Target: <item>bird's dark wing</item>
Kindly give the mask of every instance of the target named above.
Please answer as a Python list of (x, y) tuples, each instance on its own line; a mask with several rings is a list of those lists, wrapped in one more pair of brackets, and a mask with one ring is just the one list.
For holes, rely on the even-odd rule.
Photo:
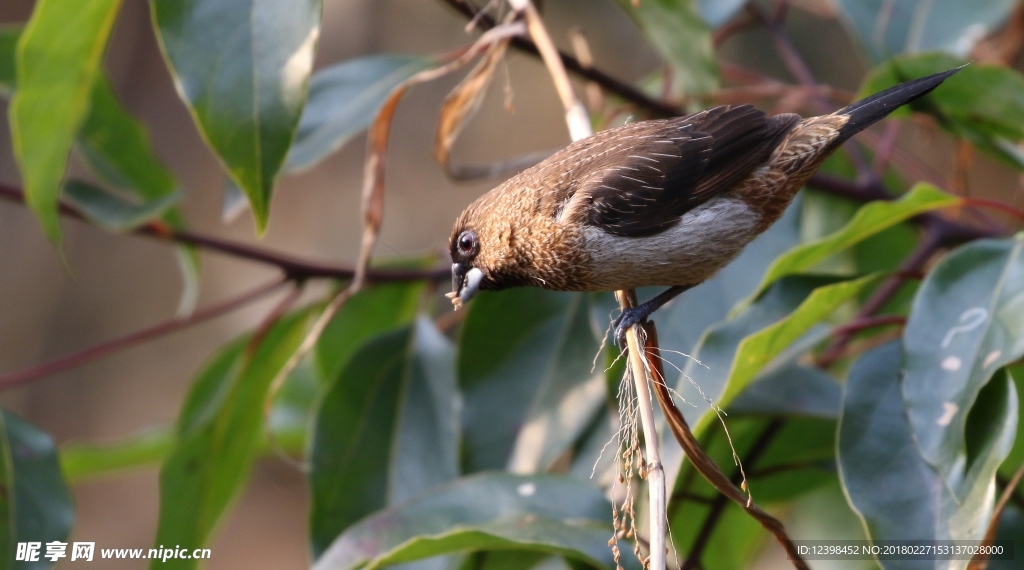
[(657, 234), (677, 222), (683, 214), (728, 190), (767, 160), (781, 139), (800, 118), (796, 115), (782, 115), (770, 118), (750, 105), (718, 107), (682, 118), (631, 124), (611, 131), (590, 146), (590, 156), (597, 156), (575, 174), (578, 184), (566, 198), (565, 210), (577, 220), (616, 235), (640, 237)]

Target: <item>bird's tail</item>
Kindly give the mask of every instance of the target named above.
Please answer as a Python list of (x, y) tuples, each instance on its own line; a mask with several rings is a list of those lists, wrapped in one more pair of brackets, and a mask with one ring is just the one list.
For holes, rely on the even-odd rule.
[(902, 83), (856, 102), (836, 112), (835, 115), (845, 115), (849, 117), (848, 121), (840, 130), (840, 137), (834, 142), (835, 146), (887, 116), (898, 108), (915, 100), (929, 93), (949, 77), (965, 66)]

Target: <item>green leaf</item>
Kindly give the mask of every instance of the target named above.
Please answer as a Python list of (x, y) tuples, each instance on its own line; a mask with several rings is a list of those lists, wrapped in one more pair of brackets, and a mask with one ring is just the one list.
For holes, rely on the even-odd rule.
[(928, 211), (957, 204), (960, 200), (927, 183), (919, 183), (900, 199), (892, 202), (878, 201), (865, 204), (843, 228), (821, 239), (795, 247), (775, 260), (766, 272), (754, 296), (759, 295), (769, 285), (783, 276), (805, 272), (823, 260), (907, 219)]
[[(1018, 71), (998, 65), (973, 63), (945, 81), (941, 87), (911, 107), (935, 116), (943, 128), (956, 136), (965, 138), (983, 151), (1019, 170), (1024, 168), (1024, 153), (1016, 146), (1024, 137), (1024, 77)], [(941, 53), (926, 53), (895, 58), (871, 71), (862, 85), (861, 94), (872, 93), (906, 80), (963, 65), (964, 61)], [(910, 110), (903, 109), (895, 111), (894, 116), (906, 115)]]
[[(271, 382), (295, 351), (304, 337), (310, 312), (306, 311), (285, 317), (267, 331), (257, 346), (249, 346), (250, 340), (243, 338), (224, 348), (198, 377), (187, 398), (178, 421), (175, 448), (163, 465), (160, 476), (160, 515), (155, 545), (193, 545), (198, 548), (205, 544), (218, 520), (244, 485), (257, 452), (264, 416), (264, 402)], [(154, 562), (152, 568), (194, 568), (197, 564), (191, 559), (174, 559), (164, 563)]]
[(156, 157), (144, 126), (124, 109), (114, 93), (108, 80), (104, 74), (99, 74), (93, 86), (90, 110), (80, 129), (78, 141), (84, 156), (92, 168), (107, 181), (120, 188), (132, 191), (140, 197), (148, 200), (162, 198), (178, 191), (178, 186), (171, 171)]
[(458, 430), (457, 397), (454, 372), (454, 350), (447, 339), (427, 320), (421, 318), (417, 323), (373, 338), (361, 347), (334, 380), (320, 404), (312, 438), (310, 484), (312, 496), (311, 531), (314, 555), (322, 553), (339, 534), (360, 518), (388, 505), (403, 501), (458, 476)]
[(57, 202), (68, 156), (79, 126), (87, 113), (94, 80), (98, 74), (108, 37), (122, 0), (39, 0), (18, 43), (16, 59), (17, 66), (17, 88), (9, 110), (14, 152), (20, 168), (28, 204), (36, 214), (48, 239), (58, 244), (61, 238)]
[(181, 0), (174, 2), (153, 0), (151, 6), (157, 33), (178, 87), (204, 137), (223, 162), (232, 179), (244, 190), (252, 207), (259, 233), (265, 230), (273, 185), (290, 147), (305, 101), (321, 19), (321, 0), (274, 0), (259, 2), (252, 0)]
[(824, 418), (835, 418), (838, 414), (841, 398), (841, 387), (829, 374), (817, 367), (789, 363), (784, 366), (766, 368), (761, 374), (759, 379), (752, 383), (735, 398), (729, 407), (730, 414), (791, 415)]
[[(11, 412), (3, 411), (0, 420), (0, 520), (0, 568), (39, 569), (50, 568), (53, 564), (46, 556), (46, 542), (66, 541), (72, 526), (74, 515), (70, 492), (61, 474), (56, 449), (49, 435)], [(39, 560), (33, 562), (25, 561), (14, 564), (17, 544), (27, 542), (40, 542)]]
[(368, 127), (389, 93), (401, 83), (416, 73), (436, 64), (436, 59), (411, 55), (377, 54), (349, 60), (313, 73), (309, 88), (309, 97), (284, 169), (289, 172), (304, 170), (314, 165), (346, 143), (349, 139)]
[[(591, 365), (599, 347), (589, 323), (589, 300), (586, 295), (557, 293), (531, 288), (520, 288), (501, 292), (481, 294), (470, 306), (459, 341), (458, 373), (465, 400), (463, 412), (464, 468), (469, 471), (506, 468), (514, 451), (516, 467), (523, 470), (540, 469), (582, 432), (603, 400), (594, 397), (604, 392), (597, 375), (591, 373)], [(590, 411), (559, 409), (561, 397), (570, 395)], [(561, 434), (551, 423), (568, 422)], [(538, 447), (530, 450), (531, 438)]]
[[(841, 305), (854, 298), (877, 281), (878, 276), (868, 276), (863, 278), (816, 287), (793, 311), (779, 319), (766, 320), (788, 304), (782, 299), (793, 294), (766, 295), (765, 306), (750, 311), (750, 315), (710, 330), (696, 355), (704, 366), (691, 361), (683, 371), (701, 387), (700, 392), (685, 378), (677, 388), (684, 399), (696, 402), (698, 397), (710, 397), (716, 406), (726, 407), (742, 392), (766, 365), (810, 331), (813, 326), (828, 316)], [(700, 434), (714, 418), (713, 411), (706, 405), (697, 404), (701, 416), (693, 425), (694, 432)], [(705, 358), (705, 346), (712, 348), (711, 358)], [(721, 356), (736, 354), (728, 362)], [(738, 332), (743, 339), (733, 345)], [(796, 282), (794, 289), (800, 291), (802, 283)], [(721, 374), (728, 369), (728, 376)]]
[[(180, 192), (173, 174), (155, 154), (145, 127), (122, 106), (105, 75), (101, 73), (97, 77), (93, 86), (89, 113), (80, 128), (77, 141), (82, 155), (92, 169), (109, 184), (133, 193), (148, 203), (156, 203)], [(178, 314), (190, 313), (198, 296), (198, 282), (200, 270), (200, 259), (194, 247), (179, 245), (176, 251), (184, 283)], [(172, 228), (181, 229), (185, 225), (180, 210), (176, 207), (166, 209), (162, 217)]]
[(15, 56), (17, 43), (21, 34), (22, 29), (20, 26), (4, 25), (0, 25), (0, 97), (9, 97), (13, 92), (15, 86), (16, 76)]
[(70, 180), (63, 186), (66, 200), (95, 225), (114, 231), (128, 231), (159, 217), (181, 200), (181, 193), (177, 192), (139, 204), (131, 201), (124, 197), (100, 187), (85, 182)]
[(962, 57), (968, 55), (975, 44), (1004, 23), (1013, 9), (1018, 4), (1016, 0), (973, 0), (966, 2), (959, 0), (837, 0), (844, 20), (865, 49), (872, 62), (877, 63), (898, 54), (931, 50), (942, 50)]
[(700, 15), (695, 0), (645, 0), (638, 4), (630, 0), (617, 0), (618, 4), (637, 24), (648, 38), (652, 45), (673, 68), (673, 92), (682, 95), (689, 95), (713, 91), (718, 86), (718, 71), (712, 47), (711, 31)]
[(812, 326), (823, 320), (844, 303), (853, 299), (879, 280), (877, 275), (870, 275), (859, 279), (819, 287), (788, 316), (772, 325), (746, 338), (739, 344), (730, 374), (717, 405), (727, 405), (744, 389), (769, 362), (788, 348), (810, 330)]
[[(446, 487), (403, 504), (375, 514), (350, 528), (335, 541), (314, 566), (315, 570), (377, 568), (384, 564), (420, 559), (454, 552), (488, 549), (516, 549), (551, 553), (586, 561), (600, 568), (615, 568), (607, 542), (612, 532), (608, 523), (611, 506), (599, 490), (577, 479), (563, 476), (519, 476), (503, 473), (494, 473), (461, 479)], [(636, 563), (632, 556), (623, 554), (623, 564)]]
[(904, 401), (917, 442), (924, 458), (944, 475), (961, 470), (968, 459), (965, 437), (967, 417), (979, 393), (998, 369), (1024, 356), (1024, 234), (1018, 234), (1014, 239), (980, 240), (961, 247), (942, 260), (928, 276), (918, 291), (906, 328), (905, 355)]
[(421, 283), (387, 283), (364, 289), (350, 299), (337, 313), (324, 330), (314, 350), (314, 355), (318, 372), (322, 378), (333, 379), (348, 362), (353, 354), (364, 342), (380, 333), (411, 322), (415, 316), (425, 285)]
[[(853, 365), (846, 386), (837, 447), (841, 480), (849, 502), (861, 518), (870, 538), (878, 540), (978, 540), (984, 534), (992, 509), (992, 492), (996, 470), (1009, 451), (1017, 422), (1017, 398), (1012, 381), (1005, 373), (987, 386), (979, 397), (971, 423), (971, 463), (956, 475), (957, 480), (953, 488), (921, 457), (904, 409), (900, 388), (902, 349), (899, 342), (892, 342), (865, 354)], [(885, 560), (885, 568), (922, 567), (912, 560)]]
[(61, 446), (60, 462), (65, 479), (74, 482), (120, 471), (129, 468), (157, 463), (164, 459), (174, 447), (175, 440), (173, 430), (165, 426), (161, 426), (122, 441), (102, 444), (88, 443), (74, 443)]

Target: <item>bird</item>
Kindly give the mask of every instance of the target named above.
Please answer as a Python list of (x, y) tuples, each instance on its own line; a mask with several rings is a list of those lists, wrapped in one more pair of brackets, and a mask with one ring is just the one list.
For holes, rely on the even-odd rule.
[(623, 311), (613, 324), (620, 343), (628, 327), (646, 321), (653, 312), (684, 291), (706, 281), (736, 257), (747, 244), (778, 220), (801, 187), (842, 143), (900, 107), (926, 95), (961, 67), (896, 85), (829, 114), (807, 118), (791, 113), (770, 116), (748, 104), (718, 106), (683, 117), (635, 122), (599, 132), (575, 142), (474, 200), (457, 219), (448, 242), (452, 263), (452, 292), (447, 295), (457, 309), (481, 292), (531, 285), (557, 291), (615, 291), (647, 286), (664, 286), (669, 288), (648, 301)]

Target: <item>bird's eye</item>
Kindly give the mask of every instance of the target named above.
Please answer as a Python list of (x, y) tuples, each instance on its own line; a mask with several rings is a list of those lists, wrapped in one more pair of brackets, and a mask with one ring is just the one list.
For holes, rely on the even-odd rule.
[(470, 254), (478, 247), (478, 239), (475, 233), (471, 231), (465, 231), (458, 237), (457, 246), (460, 252), (464, 254)]

